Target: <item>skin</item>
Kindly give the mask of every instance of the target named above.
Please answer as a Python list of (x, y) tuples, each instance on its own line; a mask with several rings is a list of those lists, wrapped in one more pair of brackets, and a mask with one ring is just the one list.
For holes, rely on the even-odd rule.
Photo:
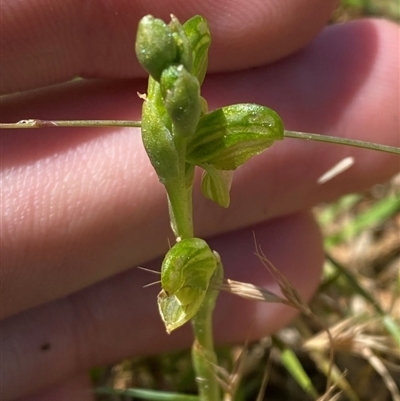
[[(126, 357), (145, 355), (189, 346), (191, 337), (189, 325), (168, 336), (157, 313), (156, 298), (159, 287), (141, 288), (155, 278), (134, 267), (140, 265), (157, 269), (171, 239), (165, 195), (145, 155), (138, 129), (50, 129), (1, 132), (1, 318), (1, 394), (3, 400), (93, 400), (86, 371), (93, 366), (112, 363)], [(202, 90), (211, 108), (239, 102), (254, 102), (267, 105), (280, 113), (287, 128), (372, 141), (399, 146), (399, 27), (383, 20), (365, 20), (324, 28), (335, 2), (323, 0), (275, 1), (202, 1), (151, 1), (85, 2), (72, 0), (19, 2), (5, 0), (1, 2), (0, 49), (0, 92), (9, 96), (1, 99), (0, 118), (3, 123), (29, 118), (58, 119), (140, 119), (141, 101), (135, 92), (145, 92), (145, 75), (135, 60), (133, 45), (138, 19), (149, 12), (166, 20), (172, 11), (182, 22), (195, 13), (204, 15), (209, 21), (214, 41), (210, 55), (210, 74)], [(232, 193), (232, 205), (227, 211), (212, 204), (195, 191), (195, 225), (198, 236), (208, 238), (210, 245), (222, 255), (227, 277), (256, 284), (277, 292), (277, 285), (254, 256), (253, 231), (265, 254), (308, 300), (319, 283), (323, 255), (320, 232), (309, 210), (314, 204), (385, 181), (399, 169), (398, 157), (368, 151), (287, 139), (236, 171)], [(222, 294), (214, 317), (217, 342), (240, 342), (272, 333), (288, 323), (296, 312), (284, 306), (261, 304)], [(321, 186), (315, 182), (326, 171), (346, 156), (354, 156), (356, 164), (345, 173)], [(64, 83), (77, 75), (92, 80)]]

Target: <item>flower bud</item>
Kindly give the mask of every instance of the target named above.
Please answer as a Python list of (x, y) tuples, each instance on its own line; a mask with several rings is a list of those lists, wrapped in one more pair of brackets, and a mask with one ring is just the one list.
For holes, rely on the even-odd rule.
[(171, 21), (169, 27), (172, 33), (175, 42), (177, 47), (177, 54), (176, 63), (181, 64), (190, 72), (192, 71), (193, 61), (193, 50), (190, 43), (188, 38), (181, 24), (177, 18), (173, 15), (171, 15)]
[(194, 133), (202, 111), (202, 104), (200, 96), (200, 86), (197, 78), (190, 74), (183, 65), (172, 65), (163, 71), (160, 82), (162, 97), (163, 95), (165, 107), (177, 131), (186, 137)]
[(161, 183), (165, 185), (172, 180), (174, 180), (179, 173), (177, 163), (179, 159), (170, 130), (166, 127), (161, 115), (155, 103), (150, 99), (145, 99), (142, 110), (142, 140), (147, 153)]
[(156, 81), (159, 81), (163, 70), (176, 60), (177, 54), (177, 47), (170, 28), (160, 19), (155, 18), (151, 15), (147, 15), (140, 20), (137, 33), (135, 49), (138, 60), (143, 67)]
[(198, 238), (184, 239), (174, 245), (167, 254), (162, 264), (161, 277), (162, 290), (158, 296), (158, 304), (160, 313), (166, 326), (167, 332), (170, 332), (188, 321), (196, 314), (202, 303), (209, 285), (210, 280), (216, 269), (217, 265), (217, 258), (205, 241)]

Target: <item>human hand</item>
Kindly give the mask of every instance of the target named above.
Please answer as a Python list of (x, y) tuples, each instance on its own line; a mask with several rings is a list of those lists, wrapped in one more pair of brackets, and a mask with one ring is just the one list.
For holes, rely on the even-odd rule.
[[(2, 241), (1, 272), (1, 318), (2, 380), (0, 393), (4, 400), (19, 398), (26, 400), (90, 400), (92, 396), (86, 372), (89, 367), (114, 362), (124, 357), (150, 354), (190, 345), (189, 327), (167, 336), (155, 305), (157, 289), (142, 289), (153, 277), (132, 267), (139, 265), (159, 267), (159, 262), (148, 263), (166, 253), (170, 232), (165, 193), (143, 151), (139, 129), (50, 129), (1, 132)], [(283, 59), (310, 41), (324, 25), (336, 1), (303, 0), (288, 4), (277, 1), (263, 2), (229, 2), (187, 3), (182, 11), (176, 2), (148, 2), (144, 8), (133, 2), (17, 2), (6, 0), (1, 3), (1, 93), (37, 89), (2, 99), (0, 118), (2, 122), (31, 118), (54, 119), (140, 119), (141, 101), (135, 93), (145, 91), (144, 73), (134, 59), (134, 37), (138, 20), (148, 12), (167, 20), (172, 11), (182, 22), (197, 12), (209, 19), (213, 41), (210, 57), (210, 72), (202, 91), (212, 108), (239, 102), (258, 102), (278, 111), (287, 128), (394, 144), (398, 141), (399, 68), (398, 27), (387, 22), (369, 20), (326, 28), (308, 48)], [(265, 254), (285, 274), (307, 300), (318, 284), (323, 255), (320, 233), (308, 209), (317, 202), (329, 200), (347, 192), (360, 190), (388, 178), (399, 168), (397, 157), (362, 150), (286, 139), (235, 172), (231, 206), (226, 211), (204, 199), (196, 190), (195, 201), (197, 235), (211, 237), (209, 244), (221, 254), (228, 277), (276, 290), (276, 285), (254, 257), (253, 230)], [(295, 312), (282, 306), (245, 301), (221, 294), (215, 317), (217, 340), (234, 342), (266, 335), (287, 324)], [(323, 185), (316, 185), (317, 178), (338, 161), (351, 154), (357, 162), (348, 172)], [(80, 81), (42, 89), (47, 84), (64, 82), (78, 75), (112, 81)]]

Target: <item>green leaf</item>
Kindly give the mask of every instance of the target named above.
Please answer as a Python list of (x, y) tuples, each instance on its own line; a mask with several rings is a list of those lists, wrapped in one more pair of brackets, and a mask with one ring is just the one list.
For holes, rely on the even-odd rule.
[(208, 50), (211, 43), (211, 36), (208, 23), (202, 16), (196, 15), (183, 24), (183, 28), (191, 46), (193, 54), (193, 66), (191, 72), (194, 75), (198, 78), (200, 85), (203, 83), (206, 74), (208, 63)]
[(201, 189), (204, 196), (209, 199), (215, 202), (221, 206), (227, 208), (230, 203), (230, 189), (232, 181), (233, 175), (233, 171), (223, 170), (218, 170), (210, 165), (201, 165), (205, 170), (202, 177), (201, 185)]
[(375, 203), (372, 206), (361, 213), (355, 216), (353, 220), (338, 232), (326, 238), (326, 243), (331, 246), (342, 242), (350, 240), (361, 233), (364, 229), (370, 229), (384, 222), (393, 215), (400, 212), (400, 196), (393, 196), (391, 197), (386, 197)]
[(161, 280), (162, 290), (158, 296), (158, 304), (160, 313), (166, 327), (168, 333), (184, 324), (194, 316), (200, 307), (206, 293), (211, 278), (217, 266), (217, 258), (205, 241), (198, 238), (184, 239), (174, 245), (166, 255), (162, 264), (161, 275)]
[(95, 394), (105, 395), (109, 395), (123, 397), (133, 397), (144, 400), (157, 401), (200, 401), (200, 397), (195, 395), (189, 395), (180, 393), (160, 391), (156, 390), (133, 388), (121, 389), (117, 389), (110, 387), (98, 387), (94, 389)]
[(145, 70), (149, 72), (152, 77), (157, 81), (160, 79), (162, 71), (173, 62), (176, 60), (178, 49), (170, 29), (161, 19), (157, 19), (150, 15), (147, 15), (140, 20), (138, 28), (135, 46), (136, 54), (139, 61)]
[(262, 152), (276, 141), (283, 139), (284, 130), (282, 121), (277, 113), (266, 107), (254, 104), (238, 104), (218, 109), (201, 117), (195, 133), (188, 142), (187, 151), (187, 161), (196, 165), (209, 164), (220, 170), (234, 170), (252, 157)]
[(282, 363), (303, 390), (310, 395), (314, 399), (318, 399), (319, 395), (317, 391), (313, 385), (312, 381), (303, 367), (300, 361), (294, 351), (287, 347), (283, 347), (282, 351), (281, 358)]

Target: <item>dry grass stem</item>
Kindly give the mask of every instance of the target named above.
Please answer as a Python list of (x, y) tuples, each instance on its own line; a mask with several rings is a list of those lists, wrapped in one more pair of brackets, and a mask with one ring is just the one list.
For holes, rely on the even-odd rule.
[(400, 401), (400, 395), (399, 390), (396, 384), (385, 365), (383, 358), (377, 356), (375, 352), (385, 353), (393, 357), (400, 358), (400, 350), (390, 343), (389, 337), (365, 334), (364, 332), (370, 323), (365, 316), (354, 316), (338, 323), (333, 327), (329, 329), (333, 340), (327, 338), (326, 332), (319, 333), (303, 345), (306, 350), (311, 351), (319, 350), (320, 351), (330, 348), (349, 354), (355, 354), (362, 357), (369, 362), (370, 366), (380, 375), (392, 397), (394, 401)]
[[(255, 256), (257, 256), (278, 284), (282, 292), (286, 299), (285, 304), (289, 305), (299, 310), (300, 312), (309, 317), (325, 330), (327, 336), (332, 343), (333, 341), (330, 331), (326, 326), (323, 321), (318, 318), (311, 310), (308, 305), (303, 299), (296, 289), (290, 282), (268, 259), (263, 252), (260, 246), (259, 246), (254, 237), (256, 248)], [(329, 389), (331, 385), (331, 374), (334, 363), (334, 348), (330, 347), (330, 358), (328, 371), (326, 388)]]
[(289, 304), (288, 301), (270, 291), (252, 284), (233, 280), (229, 279), (225, 279), (220, 283), (214, 282), (211, 284), (213, 288), (227, 292), (249, 300), (266, 302), (275, 303), (280, 303)]
[(263, 378), (261, 383), (259, 392), (256, 401), (263, 401), (266, 390), (268, 383), (269, 380), (272, 363), (272, 359), (271, 356), (269, 356), (266, 367), (265, 368)]
[(373, 351), (369, 347), (365, 346), (360, 351), (360, 355), (364, 357), (374, 369), (381, 377), (386, 386), (386, 387), (391, 394), (394, 401), (400, 401), (400, 396), (399, 389), (396, 384), (386, 367), (380, 358), (375, 355)]
[(228, 374), (225, 370), (226, 379), (225, 384), (223, 388), (224, 390), (224, 394), (223, 401), (231, 401), (235, 400), (236, 394), (244, 373), (247, 358), (248, 354), (247, 347), (244, 347), (240, 353), (239, 357), (235, 362), (233, 370), (231, 374)]
[(335, 394), (332, 393), (336, 390), (336, 386), (334, 385), (330, 387), (326, 393), (317, 399), (317, 401), (336, 401), (340, 399), (341, 393), (340, 392)]
[(256, 249), (255, 255), (257, 256), (275, 280), (279, 286), (285, 298), (284, 303), (293, 307), (297, 309), (303, 313), (308, 316), (312, 316), (313, 314), (307, 304), (302, 298), (296, 289), (284, 275), (270, 262), (263, 252), (260, 246), (255, 241)]
[(327, 171), (317, 180), (318, 184), (323, 184), (332, 179), (338, 175), (342, 173), (352, 166), (355, 162), (354, 158), (352, 157), (346, 157)]

